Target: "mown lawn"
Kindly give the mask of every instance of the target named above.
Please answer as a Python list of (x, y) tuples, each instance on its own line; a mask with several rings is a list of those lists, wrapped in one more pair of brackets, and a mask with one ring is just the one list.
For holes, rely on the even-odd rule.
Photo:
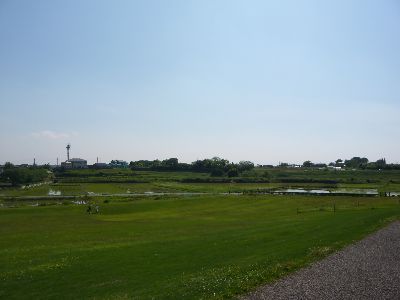
[[(87, 215), (83, 206), (67, 205), (36, 207), (0, 208), (0, 298), (9, 299), (77, 299), (81, 298), (104, 299), (194, 299), (227, 298), (244, 293), (265, 282), (273, 280), (366, 235), (400, 214), (400, 206), (396, 198), (383, 198), (273, 196), (218, 196), (167, 197), (123, 202), (114, 201), (101, 205), (101, 213), (97, 215)], [(332, 209), (334, 202), (337, 209), (335, 214)]]

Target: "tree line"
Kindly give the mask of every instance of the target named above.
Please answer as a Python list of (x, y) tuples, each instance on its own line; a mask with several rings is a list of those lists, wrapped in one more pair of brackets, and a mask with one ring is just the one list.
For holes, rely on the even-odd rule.
[(0, 181), (11, 183), (11, 185), (15, 186), (34, 183), (41, 182), (45, 180), (49, 177), (49, 169), (48, 165), (42, 166), (17, 167), (8, 162), (3, 166), (3, 171), (0, 175)]
[(131, 161), (130, 166), (132, 170), (142, 170), (165, 171), (185, 171), (209, 173), (213, 176), (221, 176), (236, 177), (241, 173), (245, 171), (250, 170), (254, 168), (254, 163), (247, 161), (242, 161), (238, 163), (234, 163), (222, 158), (214, 157), (210, 159), (197, 160), (191, 163), (183, 163), (179, 162), (177, 158), (171, 158), (160, 161), (161, 160), (152, 160), (154, 161), (147, 160)]
[(400, 170), (400, 164), (392, 164), (394, 163), (388, 164), (385, 158), (381, 158), (374, 162), (369, 162), (368, 158), (362, 157), (352, 157), (354, 158), (344, 160), (340, 159), (337, 160), (328, 164), (319, 163), (317, 164), (313, 163), (309, 160), (304, 162), (302, 166), (305, 168), (322, 168), (330, 166), (331, 167), (337, 167), (349, 169), (358, 169), (381, 170)]

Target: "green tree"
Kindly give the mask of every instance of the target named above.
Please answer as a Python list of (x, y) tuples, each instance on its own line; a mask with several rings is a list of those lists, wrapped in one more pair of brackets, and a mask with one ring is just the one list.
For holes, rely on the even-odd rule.
[(309, 160), (308, 160), (303, 163), (303, 167), (308, 168), (312, 167), (313, 165), (313, 163)]
[(239, 174), (238, 170), (235, 165), (231, 165), (227, 172), (228, 177), (235, 177), (239, 176)]
[(253, 163), (249, 161), (240, 161), (238, 165), (237, 166), (237, 167), (240, 172), (252, 170), (254, 167), (254, 163)]
[(375, 162), (376, 168), (380, 169), (384, 169), (386, 166), (387, 165), (386, 162), (385, 158), (381, 158), (383, 159), (380, 159)]
[(345, 161), (345, 163), (346, 167), (351, 168), (360, 168), (365, 169), (368, 164), (368, 160), (367, 158), (353, 157), (352, 159), (348, 160)]

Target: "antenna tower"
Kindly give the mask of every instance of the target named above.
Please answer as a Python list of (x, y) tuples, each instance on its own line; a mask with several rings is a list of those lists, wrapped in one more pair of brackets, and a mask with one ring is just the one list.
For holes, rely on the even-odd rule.
[(66, 148), (67, 150), (67, 161), (71, 160), (70, 159), (69, 151), (70, 151), (71, 146), (69, 143)]

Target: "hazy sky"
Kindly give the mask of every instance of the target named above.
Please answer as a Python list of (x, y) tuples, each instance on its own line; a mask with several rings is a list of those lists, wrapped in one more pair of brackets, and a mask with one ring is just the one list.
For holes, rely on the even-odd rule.
[(187, 162), (216, 155), (233, 161), (250, 160), (258, 163), (299, 162), (309, 159), (315, 162), (326, 162), (354, 156), (366, 156), (372, 160), (384, 157), (391, 162), (400, 162), (400, 4), (399, 0), (289, 1), (175, 0), (111, 1), (38, 1), (0, 0), (0, 161), (26, 162), (53, 163), (66, 159), (65, 145), (70, 141), (72, 156), (84, 158), (93, 163), (98, 156), (104, 162), (114, 159), (136, 160), (175, 157)]

